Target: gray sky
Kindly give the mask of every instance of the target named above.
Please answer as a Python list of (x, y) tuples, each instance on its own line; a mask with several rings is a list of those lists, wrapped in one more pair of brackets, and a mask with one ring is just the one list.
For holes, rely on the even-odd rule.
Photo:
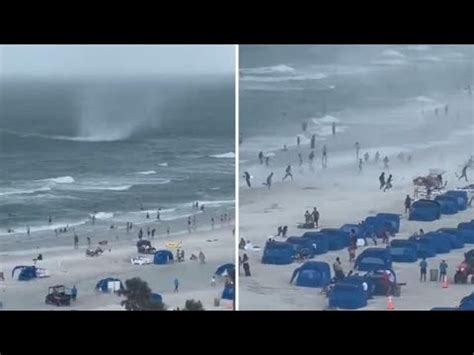
[(232, 74), (235, 69), (235, 47), (230, 45), (92, 45), (0, 45), (0, 75), (5, 77), (30, 76), (52, 77), (87, 76), (136, 76), (159, 74)]

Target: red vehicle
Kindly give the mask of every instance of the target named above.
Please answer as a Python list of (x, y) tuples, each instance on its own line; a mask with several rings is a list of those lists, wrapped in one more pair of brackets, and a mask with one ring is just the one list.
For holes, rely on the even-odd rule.
[[(469, 275), (474, 275), (474, 249), (473, 249), (466, 253), (465, 254), (465, 260), (460, 264), (458, 266), (455, 273), (454, 280), (455, 284), (466, 284), (468, 280)], [(471, 283), (474, 284), (474, 277), (471, 278)]]
[(55, 285), (57, 286), (52, 286), (48, 288), (48, 294), (45, 299), (45, 303), (54, 305), (59, 306), (69, 306), (71, 302), (71, 295), (66, 293), (66, 287), (63, 285)]

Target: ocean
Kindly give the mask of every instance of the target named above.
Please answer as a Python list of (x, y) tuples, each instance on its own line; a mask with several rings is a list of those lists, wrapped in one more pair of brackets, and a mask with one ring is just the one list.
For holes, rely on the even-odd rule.
[[(414, 153), (418, 148), (446, 144), (467, 129), (473, 129), (472, 106), (472, 96), (468, 92), (468, 86), (474, 83), (473, 46), (343, 46), (254, 46), (240, 46), (240, 133), (241, 137), (240, 152), (241, 170), (247, 170), (252, 174), (263, 169), (258, 164), (257, 154), (261, 151), (272, 160), (276, 153), (285, 147), (294, 148), (297, 144), (297, 135), (301, 136), (301, 151), (306, 162), (309, 151), (307, 147), (312, 134), (316, 135), (316, 156), (320, 158), (322, 146), (327, 144), (330, 165), (354, 163), (354, 143), (360, 141), (362, 154), (369, 152), (372, 159), (376, 151), (392, 157), (402, 151)], [(450, 104), (450, 97), (460, 94), (467, 100), (466, 105), (470, 110), (461, 112), (454, 104), (449, 107), (450, 120), (444, 118), (444, 107)], [(289, 163), (297, 165), (298, 158), (295, 154), (291, 161), (279, 162), (278, 170)], [(473, 147), (466, 146), (466, 157), (474, 152)], [(332, 123), (336, 124), (336, 137), (332, 136)], [(434, 123), (434, 111), (439, 108), (439, 116)], [(308, 123), (307, 132), (302, 131), (302, 122)], [(269, 172), (263, 171), (258, 178), (262, 180)]]
[[(5, 234), (10, 229), (23, 233), (28, 225), (32, 231), (85, 224), (94, 213), (98, 223), (116, 224), (128, 221), (140, 223), (147, 212), (155, 219), (157, 210), (161, 208), (161, 220), (170, 221), (186, 217), (196, 211), (191, 208), (192, 202), (199, 201), (211, 214), (230, 213), (234, 210), (234, 76), (196, 76), (157, 78), (93, 78), (48, 80), (36, 78), (16, 80), (0, 78), (0, 234)], [(52, 217), (52, 223), (48, 224), (48, 216)]]

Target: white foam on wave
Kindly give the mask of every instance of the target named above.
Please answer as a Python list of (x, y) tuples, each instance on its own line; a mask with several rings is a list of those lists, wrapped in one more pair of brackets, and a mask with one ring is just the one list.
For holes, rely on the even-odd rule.
[(211, 155), (210, 157), (217, 158), (235, 158), (235, 153), (233, 152), (229, 152), (227, 153), (219, 154), (215, 155)]
[(96, 219), (110, 219), (114, 217), (114, 213), (110, 212), (98, 212), (94, 214), (89, 215), (92, 216), (90, 217), (95, 216)]
[(152, 170), (148, 170), (150, 171), (143, 171), (135, 173), (138, 175), (149, 175), (156, 174), (156, 171)]
[(280, 64), (280, 65), (261, 67), (251, 68), (241, 68), (239, 71), (245, 75), (248, 74), (262, 74), (283, 73), (288, 73), (293, 72), (296, 70), (290, 66), (284, 64)]
[(128, 190), (133, 186), (131, 185), (121, 185), (123, 186), (105, 187), (94, 187), (91, 189), (100, 190), (104, 190), (119, 191), (123, 191)]
[(405, 58), (405, 55), (404, 55), (398, 51), (393, 49), (385, 49), (385, 50), (381, 52), (381, 56), (395, 58)]
[(436, 101), (428, 97), (424, 96), (418, 96), (414, 98), (415, 101), (422, 102), (432, 103)]
[(162, 167), (168, 167), (168, 163), (166, 162), (162, 163), (157, 164)]
[(407, 63), (404, 59), (396, 58), (387, 58), (385, 59), (378, 59), (371, 62), (372, 64), (379, 65), (395, 66), (399, 66), (407, 64)]
[(0, 191), (0, 196), (16, 195), (27, 194), (32, 194), (38, 192), (50, 191), (52, 189), (48, 187), (40, 187), (42, 188), (33, 189), (19, 190), (21, 189), (6, 190)]
[(295, 81), (318, 80), (324, 79), (328, 76), (323, 73), (307, 73), (305, 74), (292, 75), (280, 76), (259, 76), (253, 75), (245, 76), (241, 77), (240, 82), (276, 82)]
[(50, 179), (37, 180), (35, 181), (39, 181), (50, 182), (60, 184), (67, 184), (74, 183), (75, 181), (73, 177), (69, 176), (61, 176), (63, 177), (49, 178)]

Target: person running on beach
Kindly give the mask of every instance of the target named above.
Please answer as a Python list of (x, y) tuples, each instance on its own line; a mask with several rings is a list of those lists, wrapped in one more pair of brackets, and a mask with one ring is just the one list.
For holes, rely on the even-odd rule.
[(157, 211), (156, 219), (159, 220), (160, 220), (160, 210)]
[(205, 258), (206, 260), (204, 253), (201, 251), (200, 250), (198, 257), (200, 261), (201, 264), (205, 264)]
[(150, 218), (149, 213), (148, 211), (146, 214), (146, 218), (149, 219)]
[(309, 155), (309, 161), (310, 169), (313, 170), (313, 162), (315, 155), (313, 150), (312, 150)]
[(383, 161), (384, 165), (384, 169), (389, 169), (389, 164), (388, 166), (389, 160), (388, 156), (385, 156), (384, 160)]
[(356, 159), (358, 162), (359, 158), (360, 146), (359, 142), (356, 142), (354, 146), (356, 151)]
[(317, 228), (319, 227), (319, 219), (320, 215), (319, 212), (315, 206), (314, 208), (311, 215), (312, 215), (313, 221), (314, 223)]
[(260, 164), (263, 164), (264, 155), (262, 151), (260, 151), (258, 155), (258, 158), (260, 162)]
[(151, 234), (151, 232), (150, 227), (147, 227), (147, 234), (148, 240)]
[(327, 147), (325, 144), (322, 149), (322, 164), (323, 168), (326, 168), (327, 166)]
[(448, 265), (445, 260), (442, 260), (442, 261), (439, 266), (439, 282), (442, 281), (444, 281), (447, 276), (447, 271)]
[(141, 227), (138, 234), (138, 238), (141, 240), (143, 237), (143, 231)]
[(381, 190), (385, 185), (386, 183), (385, 180), (385, 174), (383, 171), (379, 177), (380, 187)]
[(392, 189), (392, 175), (390, 174), (386, 182), (384, 190), (383, 190), (384, 192), (390, 189), (391, 187)]
[(244, 175), (243, 177), (245, 178), (247, 186), (250, 188), (251, 188), (250, 178), (251, 178), (250, 174), (246, 171), (245, 170)]
[(332, 135), (335, 136), (336, 134), (336, 123), (334, 122), (332, 122)]
[(303, 164), (303, 158), (301, 153), (298, 153), (299, 163), (300, 168)]
[(375, 163), (378, 163), (380, 159), (380, 153), (377, 151), (374, 158)]
[(266, 186), (267, 186), (268, 190), (269, 188), (270, 190), (272, 183), (273, 172), (271, 172), (269, 176), (267, 178), (265, 183), (262, 184)]
[(368, 152), (367, 151), (364, 155), (364, 161), (367, 162), (368, 162), (370, 157)]
[(174, 281), (174, 292), (178, 292), (179, 286), (179, 282), (178, 278), (175, 278)]
[(301, 139), (299, 135), (297, 137), (297, 145), (299, 148), (301, 140)]
[(311, 137), (311, 140), (310, 145), (311, 149), (314, 149), (315, 148), (316, 136), (314, 133)]
[(409, 211), (411, 207), (411, 202), (412, 202), (411, 198), (407, 193), (405, 200), (405, 213), (409, 212)]
[(191, 217), (188, 217), (187, 223), (188, 227), (188, 233), (191, 233)]
[(265, 163), (266, 167), (269, 167), (270, 158), (268, 155), (265, 159)]
[(291, 173), (291, 167), (292, 166), (288, 165), (285, 171), (286, 174), (285, 175), (282, 179), (282, 181), (286, 180), (287, 177), (291, 177), (291, 180), (293, 180), (293, 175)]
[(212, 230), (214, 230), (215, 222), (214, 218), (212, 216), (211, 219), (211, 226)]
[(459, 175), (458, 180), (462, 179), (464, 177), (466, 182), (467, 180), (468, 182), (467, 172), (467, 168), (468, 170), (469, 165), (465, 165), (462, 170), (462, 172), (460, 176)]
[(285, 225), (282, 229), (282, 237), (285, 238), (287, 234), (288, 228), (289, 227)]
[(359, 173), (363, 172), (362, 171), (363, 161), (362, 159), (359, 159), (359, 164), (358, 165), (359, 169)]
[(419, 262), (420, 270), (420, 282), (426, 282), (426, 277), (428, 264), (425, 258), (424, 257), (420, 263)]
[(30, 228), (31, 227), (27, 226), (26, 230), (28, 237), (30, 234)]
[(343, 271), (342, 264), (339, 257), (337, 257), (335, 262), (333, 264), (333, 272), (334, 270), (336, 280), (340, 280), (344, 279), (345, 276)]
[(87, 237), (88, 248), (92, 247), (91, 246), (91, 238), (89, 237)]
[(77, 235), (75, 233), (74, 236), (74, 249), (77, 249), (79, 244), (79, 239)]

